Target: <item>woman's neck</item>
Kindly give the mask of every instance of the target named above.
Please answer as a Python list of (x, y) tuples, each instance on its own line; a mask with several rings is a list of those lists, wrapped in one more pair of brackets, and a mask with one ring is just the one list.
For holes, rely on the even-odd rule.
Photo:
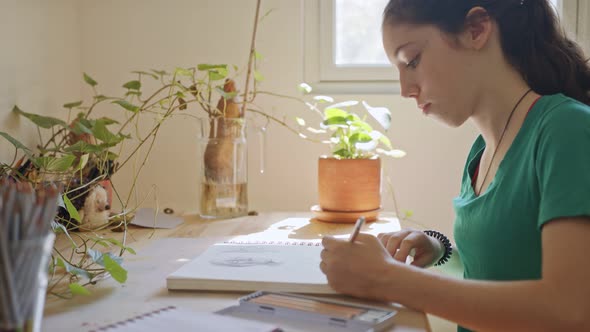
[[(509, 119), (510, 120), (509, 127), (513, 128), (516, 124), (520, 128), (530, 104), (539, 96), (532, 91), (525, 95), (530, 88), (523, 80), (518, 78), (510, 80), (497, 80), (497, 82), (487, 81), (490, 83), (483, 89), (478, 102), (476, 105), (471, 118), (482, 135), (487, 147), (494, 149), (497, 147)], [(512, 118), (509, 117), (513, 111)]]

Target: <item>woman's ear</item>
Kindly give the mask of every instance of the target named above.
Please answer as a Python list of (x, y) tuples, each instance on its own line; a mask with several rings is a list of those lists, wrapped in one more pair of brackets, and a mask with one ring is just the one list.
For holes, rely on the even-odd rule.
[(493, 28), (493, 22), (488, 13), (483, 7), (473, 7), (467, 14), (465, 20), (465, 25), (464, 30), (460, 36), (460, 40), (464, 47), (475, 50), (479, 50), (485, 47), (491, 36)]

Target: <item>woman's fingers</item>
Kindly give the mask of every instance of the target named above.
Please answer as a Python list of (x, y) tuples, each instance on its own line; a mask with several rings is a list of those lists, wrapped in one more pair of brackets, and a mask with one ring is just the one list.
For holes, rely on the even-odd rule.
[(382, 242), (388, 252), (391, 256), (394, 256), (400, 247), (400, 246), (402, 242), (410, 233), (409, 231), (399, 231), (401, 232), (392, 233), (387, 237), (387, 241), (384, 243)]
[(401, 242), (398, 250), (393, 256), (394, 259), (401, 262), (406, 262), (407, 258), (410, 254), (412, 249), (416, 249), (419, 245), (419, 238), (422, 233), (412, 232), (405, 237)]

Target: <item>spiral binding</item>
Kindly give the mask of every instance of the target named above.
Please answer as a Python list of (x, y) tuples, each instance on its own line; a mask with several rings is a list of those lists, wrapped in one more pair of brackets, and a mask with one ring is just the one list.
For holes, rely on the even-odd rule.
[(450, 258), (452, 254), (452, 246), (449, 239), (443, 234), (437, 231), (431, 230), (425, 230), (424, 232), (425, 234), (434, 238), (440, 241), (443, 245), (445, 249), (445, 251), (443, 255), (434, 265), (435, 266), (439, 266), (445, 264)]
[(246, 244), (269, 245), (291, 245), (296, 246), (294, 245), (305, 246), (321, 246), (321, 242), (303, 241), (275, 241), (269, 240), (271, 241), (261, 240), (229, 240), (222, 243), (227, 244)]
[(125, 325), (134, 323), (135, 321), (150, 317), (169, 311), (175, 310), (177, 308), (174, 306), (169, 306), (159, 309), (155, 310), (139, 315), (108, 325), (98, 328), (99, 329), (88, 331), (90, 332), (94, 332), (107, 331), (118, 328)]

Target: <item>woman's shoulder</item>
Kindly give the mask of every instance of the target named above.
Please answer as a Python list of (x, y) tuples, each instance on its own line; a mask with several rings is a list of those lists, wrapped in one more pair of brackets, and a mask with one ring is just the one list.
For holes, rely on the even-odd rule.
[(541, 105), (540, 119), (547, 124), (554, 123), (561, 123), (563, 122), (571, 124), (578, 121), (582, 121), (582, 123), (587, 123), (590, 119), (590, 106), (560, 93), (558, 94), (543, 96), (539, 101)]
[(542, 107), (541, 117), (556, 120), (562, 118), (566, 118), (571, 119), (572, 116), (583, 118), (590, 117), (590, 106), (587, 105), (579, 101), (560, 93), (552, 95), (542, 96), (538, 103)]

